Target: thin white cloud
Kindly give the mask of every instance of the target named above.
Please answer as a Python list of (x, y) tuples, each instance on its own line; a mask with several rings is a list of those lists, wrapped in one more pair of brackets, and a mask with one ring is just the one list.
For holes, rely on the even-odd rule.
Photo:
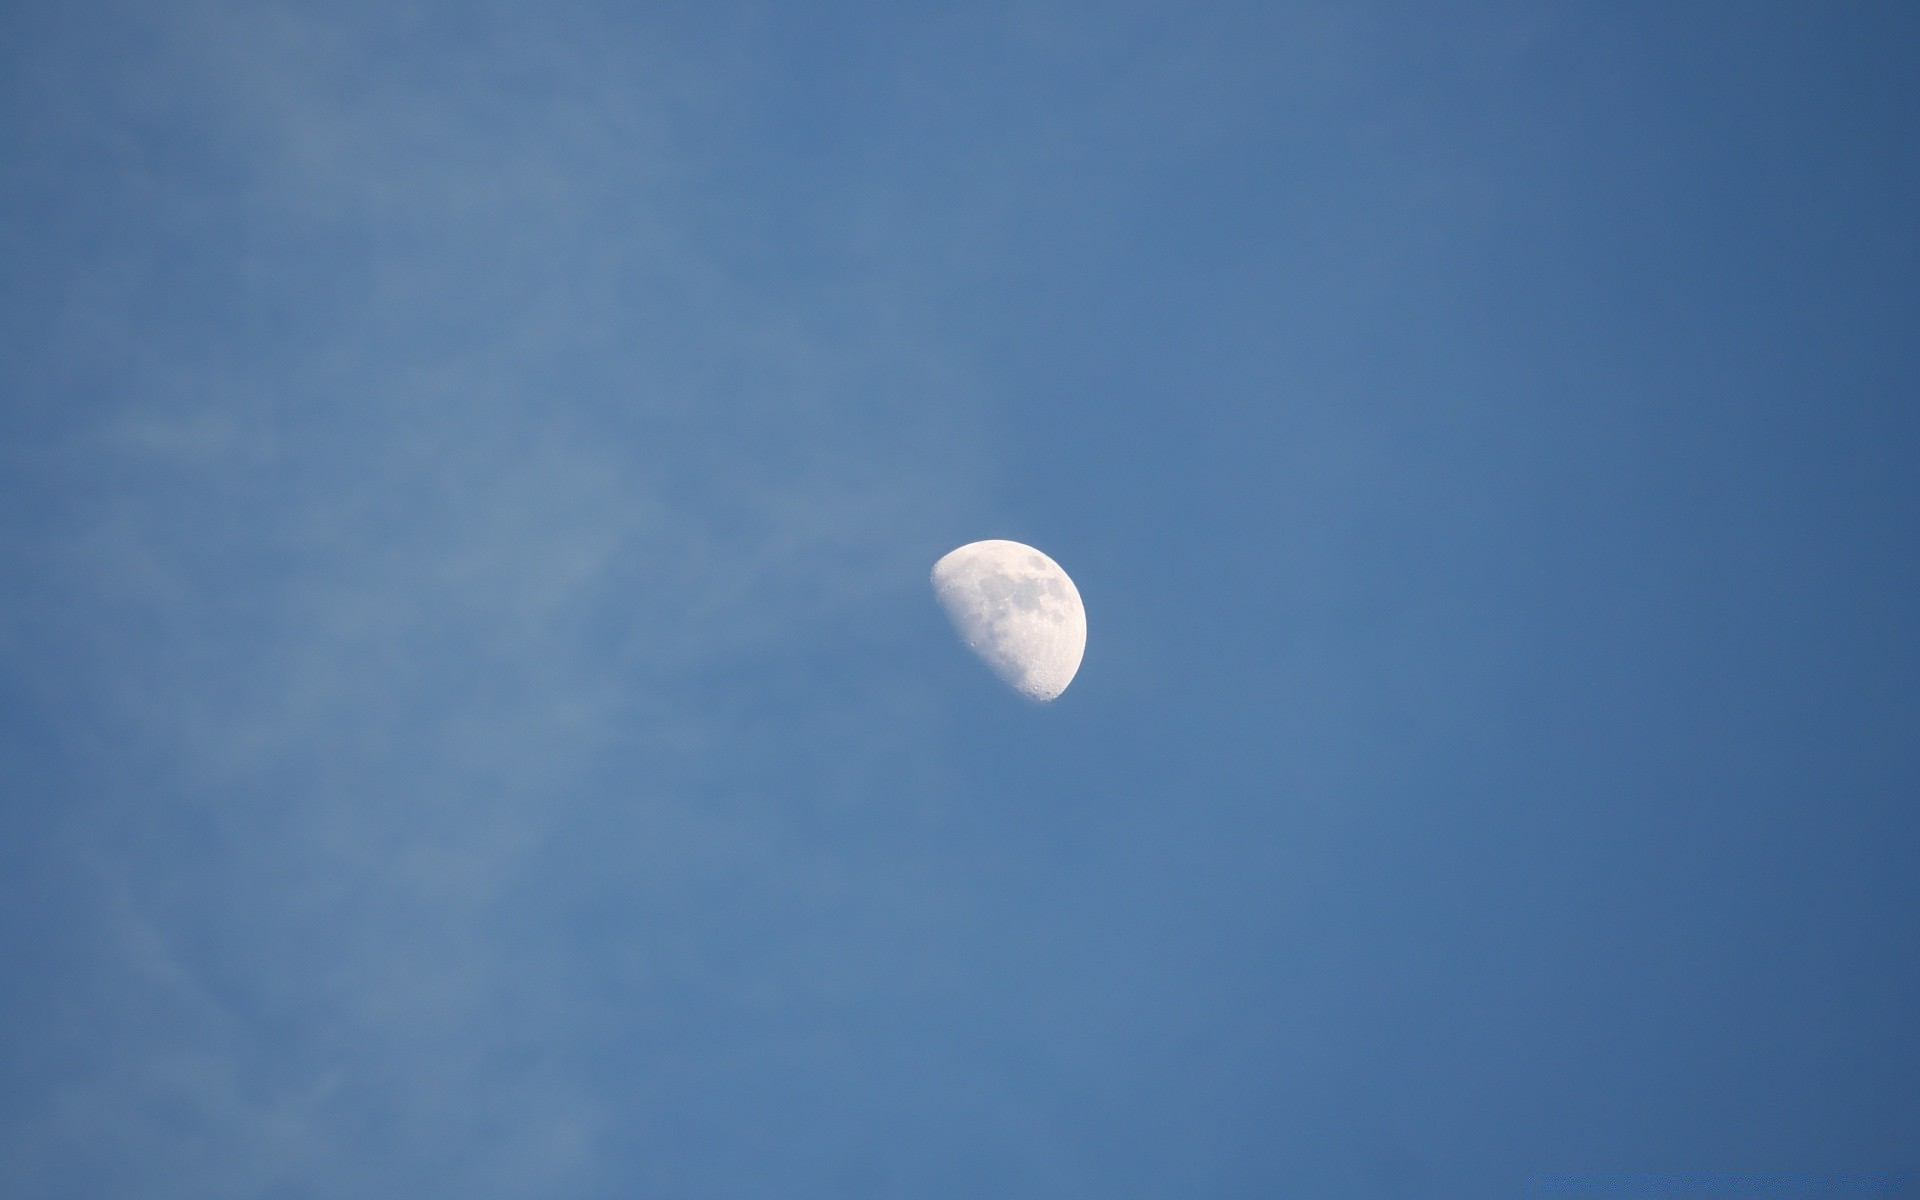
[[(0, 1140), (14, 1194), (29, 1194), (84, 1159), (98, 1194), (253, 1196), (290, 1188), (324, 1194), (546, 1195), (591, 1185), (608, 1117), (599, 1087), (567, 1064), (568, 975), (529, 973), (543, 935), (515, 922), (529, 875), (583, 813), (647, 840), (620, 847), (642, 889), (711, 864), (767, 854), (755, 815), (702, 807), (701, 765), (756, 732), (740, 724), (754, 706), (701, 691), (701, 678), (921, 587), (930, 539), (981, 480), (938, 344), (878, 318), (879, 339), (739, 287), (686, 230), (716, 83), (695, 57), (655, 44), (640, 63), (530, 15), (458, 31), (423, 73), (372, 19), (329, 22), (290, 10), (200, 5), (151, 22), (153, 56), (91, 65), (75, 90), (39, 81), (73, 152), (106, 155), (97, 184), (115, 205), (147, 205), (143, 235), (48, 268), (71, 314), (55, 321), (36, 386), (85, 390), (75, 414), (33, 448), (50, 514), (8, 539), (8, 558), (37, 565), (4, 661), (39, 702), (95, 729), (97, 789), (59, 819), (99, 865), (84, 977), (45, 981), (86, 998), (57, 1021), (71, 1059)], [(780, 737), (805, 736), (803, 719), (784, 712)]]

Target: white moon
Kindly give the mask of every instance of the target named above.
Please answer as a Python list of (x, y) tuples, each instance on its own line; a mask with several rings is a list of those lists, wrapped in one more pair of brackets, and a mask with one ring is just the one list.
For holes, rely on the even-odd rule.
[(965, 545), (945, 555), (932, 568), (932, 582), (937, 598), (963, 640), (1003, 681), (1029, 697), (1047, 702), (1060, 695), (1074, 678), (1083, 656), (1086, 634), (1084, 607), (1074, 583), (1052, 559), (1028, 545), (1004, 540), (984, 540)]

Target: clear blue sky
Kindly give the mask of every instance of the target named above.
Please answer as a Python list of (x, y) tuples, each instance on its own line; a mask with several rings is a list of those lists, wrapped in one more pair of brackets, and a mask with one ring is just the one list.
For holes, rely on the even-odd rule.
[[(12, 1198), (1486, 1197), (1551, 1171), (1920, 1171), (1920, 10), (1909, 4), (967, 4), (74, 3), (0, 14), (0, 1193)], [(1091, 626), (1080, 677), (1052, 707), (1020, 703), (955, 643), (925, 582), (945, 550), (997, 536), (1036, 544), (1075, 576)]]

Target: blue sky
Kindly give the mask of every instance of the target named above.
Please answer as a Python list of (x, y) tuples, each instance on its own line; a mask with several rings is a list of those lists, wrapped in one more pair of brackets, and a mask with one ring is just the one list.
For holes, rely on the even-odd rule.
[[(0, 25), (0, 949), (0, 1190), (13, 1197), (1487, 1196), (1555, 1171), (1920, 1171), (1920, 884), (1920, 554), (1919, 23), (1905, 5), (1350, 4), (583, 5), (180, 2), (9, 7)], [(951, 638), (925, 580), (947, 549), (994, 536), (1034, 543), (1073, 574), (1089, 610), (1085, 665), (1055, 705), (1020, 703)]]

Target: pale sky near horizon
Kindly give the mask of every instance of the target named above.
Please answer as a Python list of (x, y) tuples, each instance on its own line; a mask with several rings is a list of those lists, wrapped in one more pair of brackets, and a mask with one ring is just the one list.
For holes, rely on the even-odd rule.
[[(1920, 471), (1920, 11), (1904, 5), (984, 3), (933, 11), (871, 4), (77, 3), (0, 9), (0, 1087), (0, 1194), (10, 1197), (1481, 1197), (1562, 1172), (1915, 1172), (1920, 1110)], [(1022, 704), (956, 644), (926, 581), (942, 553), (986, 537), (1034, 544), (1073, 575), (1090, 630), (1080, 675), (1052, 706)]]

